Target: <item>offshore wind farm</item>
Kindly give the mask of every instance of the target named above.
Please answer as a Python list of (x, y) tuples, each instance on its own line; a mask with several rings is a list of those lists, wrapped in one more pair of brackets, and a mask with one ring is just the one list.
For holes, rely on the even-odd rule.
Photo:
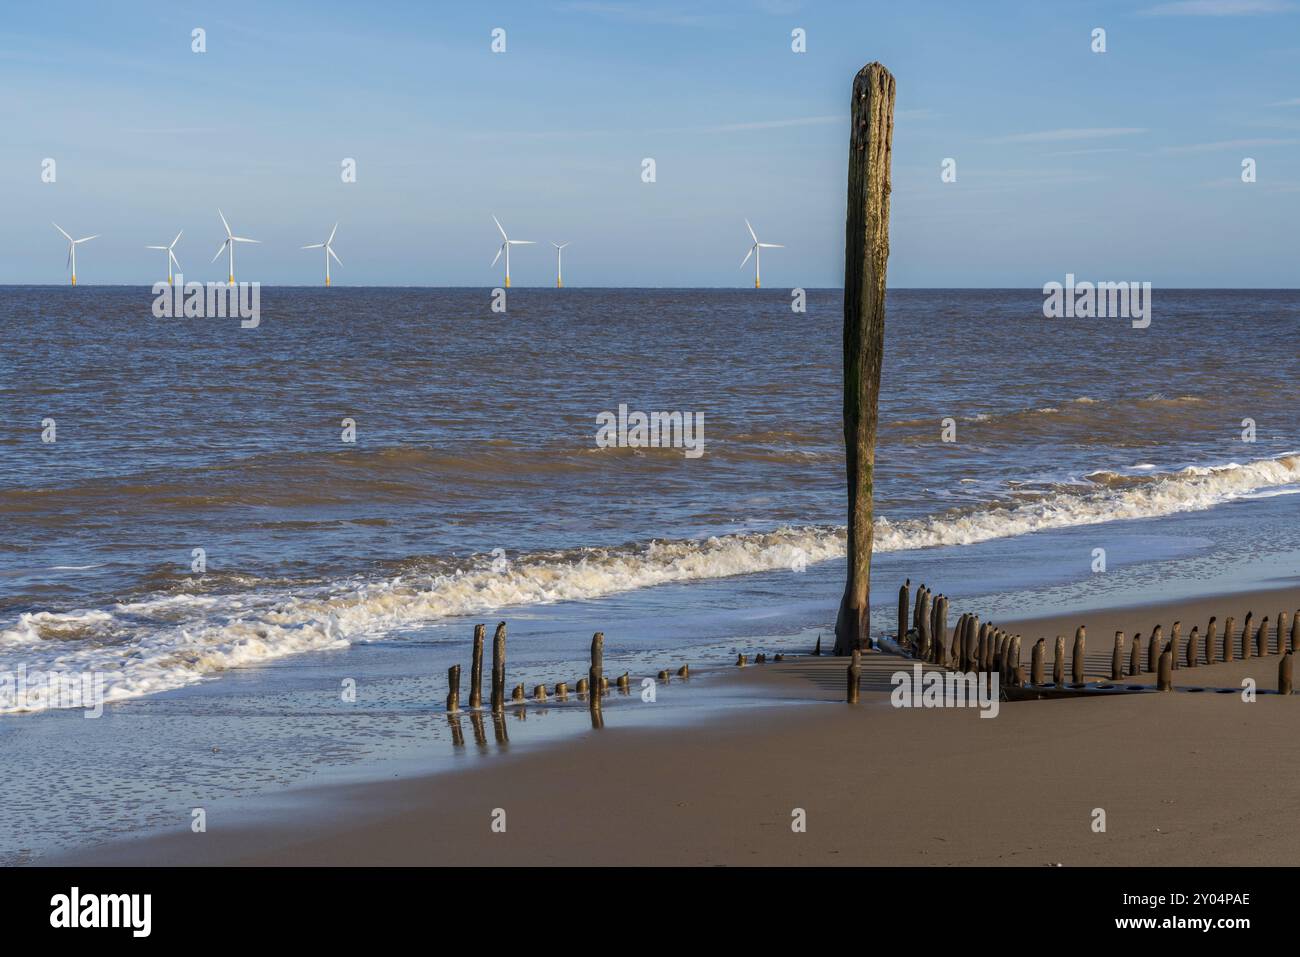
[[(237, 243), (260, 244), (259, 240), (234, 235), (223, 213), (218, 209), (218, 214), (226, 235), (213, 258), (213, 263), (224, 253), (228, 258), (227, 283), (235, 285), (234, 262), (234, 248)], [(494, 214), (492, 219), (503, 240), (492, 262), (493, 267), (503, 258), (505, 270), (503, 284), (507, 289), (511, 286), (509, 259), (510, 246), (536, 244), (530, 240), (511, 240)], [(341, 266), (342, 262), (332, 246), (339, 225), (336, 221), (326, 241), (303, 245), (301, 249), (322, 249), (325, 269), (325, 287), (331, 286), (330, 259)], [(166, 252), (167, 280), (169, 286), (173, 281), (173, 265), (178, 272), (180, 267), (174, 251), (183, 233), (181, 229), (169, 245), (147, 245), (143, 248)], [(75, 240), (55, 223), (55, 227), (68, 240), (67, 263), (70, 270), (70, 285), (76, 285), (75, 253), (78, 245), (101, 237), (97, 234)], [(742, 264), (742, 269), (751, 256), (755, 256), (755, 289), (760, 287), (758, 257), (763, 248), (784, 248), (781, 244), (759, 243), (748, 220), (744, 220), (754, 243)], [(556, 251), (556, 288), (563, 288), (563, 250), (569, 246), (569, 242), (559, 243), (551, 242)]]

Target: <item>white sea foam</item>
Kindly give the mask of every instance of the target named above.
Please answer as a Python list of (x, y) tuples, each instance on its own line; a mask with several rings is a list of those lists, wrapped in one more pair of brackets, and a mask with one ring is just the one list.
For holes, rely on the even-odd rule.
[[(790, 570), (845, 555), (843, 527), (811, 526), (715, 537), (702, 541), (656, 542), (641, 546), (518, 559), (500, 571), (483, 566), (448, 574), (346, 583), (299, 592), (252, 590), (231, 595), (170, 594), (105, 609), (24, 614), (0, 634), (0, 675), (24, 663), (28, 670), (105, 673), (105, 701), (116, 701), (180, 687), (229, 668), (255, 664), (303, 652), (346, 647), (349, 643), (447, 617), (482, 613), (511, 606), (590, 599), (641, 588), (777, 570)], [(1300, 454), (1281, 458), (1131, 477), (1122, 487), (1062, 488), (1029, 501), (984, 506), (918, 519), (879, 521), (874, 537), (877, 552), (940, 546), (957, 546), (1053, 529), (1153, 517), (1203, 509), (1300, 484)]]

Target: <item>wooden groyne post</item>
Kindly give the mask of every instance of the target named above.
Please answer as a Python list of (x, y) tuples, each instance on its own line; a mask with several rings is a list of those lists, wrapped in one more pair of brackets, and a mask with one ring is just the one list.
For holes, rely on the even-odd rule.
[(1128, 672), (1129, 676), (1136, 676), (1141, 674), (1141, 637), (1140, 632), (1134, 635), (1131, 652)]
[(852, 652), (850, 664), (847, 670), (847, 703), (854, 704), (859, 703), (861, 670), (861, 651), (856, 649)]
[(1197, 667), (1199, 654), (1199, 630), (1198, 626), (1193, 626), (1188, 639), (1188, 643), (1186, 651), (1186, 663), (1189, 668)]
[(931, 623), (933, 610), (933, 600), (932, 593), (927, 587), (924, 591), (923, 608), (921, 618), (920, 646), (923, 656), (928, 654), (932, 637)]
[(884, 66), (875, 61), (860, 69), (852, 85), (846, 224), (843, 319), (843, 420), (848, 490), (847, 580), (836, 623), (835, 655), (843, 655), (870, 647), (870, 610), (869, 587), (873, 537), (874, 462), (880, 378), (884, 343), (886, 278), (889, 249), (888, 233), (895, 80)]
[(1158, 676), (1157, 687), (1159, 691), (1171, 691), (1173, 687), (1172, 679), (1173, 661), (1172, 648), (1170, 643), (1160, 655), (1158, 665)]
[(1123, 631), (1116, 631), (1112, 656), (1111, 671), (1111, 681), (1118, 681), (1123, 679), (1123, 668), (1124, 646), (1125, 637)]
[(1172, 655), (1172, 669), (1179, 669), (1179, 652), (1180, 644), (1181, 624), (1181, 620), (1175, 620), (1172, 625), (1169, 645)]
[(1159, 665), (1159, 657), (1163, 650), (1164, 645), (1163, 638), (1163, 630), (1161, 625), (1156, 625), (1152, 632), (1149, 641), (1147, 670), (1151, 673), (1157, 673)]
[(1209, 666), (1215, 662), (1216, 654), (1217, 622), (1217, 616), (1211, 616), (1208, 622), (1205, 643), (1204, 663)]
[(596, 632), (593, 636), (591, 644), (591, 661), (588, 678), (589, 688), (589, 701), (591, 709), (599, 709), (601, 704), (603, 673), (603, 645), (604, 637), (602, 632)]
[(485, 631), (485, 624), (478, 624), (474, 629), (470, 684), (469, 707), (474, 710), (482, 707), (482, 672)]
[(1034, 645), (1031, 654), (1031, 683), (1036, 686), (1044, 684), (1044, 667), (1045, 639), (1040, 637)]
[(1234, 659), (1233, 640), (1233, 627), (1235, 623), (1235, 618), (1230, 616), (1225, 619), (1225, 628), (1222, 655), (1223, 662), (1229, 662)]
[(965, 635), (963, 641), (963, 665), (961, 670), (968, 673), (976, 669), (977, 642), (980, 626), (979, 617), (971, 614), (967, 619)]
[(1282, 655), (1279, 663), (1278, 686), (1278, 694), (1287, 695), (1292, 694), (1293, 680), (1293, 666), (1294, 654), (1289, 651)]
[[(946, 664), (946, 655), (945, 642), (947, 638), (947, 627), (949, 602), (946, 596), (941, 595), (939, 600), (937, 636), (936, 641), (936, 662), (942, 666)], [(1293, 644), (1297, 638), (1293, 630)], [(1300, 612), (1297, 612), (1297, 620), (1300, 620)]]
[(1084, 684), (1085, 664), (1086, 630), (1084, 626), (1079, 626), (1076, 631), (1074, 642), (1072, 661), (1072, 682), (1076, 685)]
[(1064, 669), (1065, 641), (1063, 636), (1057, 635), (1055, 641), (1055, 654), (1053, 668), (1053, 682), (1056, 687), (1061, 687), (1064, 682)]
[(459, 711), (461, 666), (457, 664), (449, 667), (448, 677), (449, 690), (446, 701), (446, 709), (449, 714)]
[(491, 710), (496, 713), (504, 712), (506, 677), (505, 679), (506, 627), (505, 622), (500, 622), (496, 629), (493, 646), (491, 702)]
[(897, 642), (901, 647), (907, 635), (907, 627), (908, 611), (910, 604), (910, 577), (900, 587), (898, 601), (898, 621)]

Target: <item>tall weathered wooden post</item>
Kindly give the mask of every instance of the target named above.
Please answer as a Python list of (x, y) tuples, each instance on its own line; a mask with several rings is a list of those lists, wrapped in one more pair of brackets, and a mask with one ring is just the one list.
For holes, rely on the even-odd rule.
[(847, 581), (836, 623), (835, 655), (844, 655), (870, 647), (869, 581), (873, 542), (874, 463), (879, 389), (884, 340), (886, 275), (889, 250), (888, 231), (895, 80), (881, 64), (874, 62), (859, 70), (852, 88), (846, 226), (843, 325), (843, 417), (848, 488)]

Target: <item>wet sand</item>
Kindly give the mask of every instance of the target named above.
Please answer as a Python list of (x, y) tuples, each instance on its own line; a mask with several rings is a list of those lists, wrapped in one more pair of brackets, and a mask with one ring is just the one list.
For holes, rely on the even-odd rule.
[[(1238, 693), (1151, 692), (1110, 697), (1004, 702), (996, 719), (981, 718), (977, 709), (897, 709), (889, 705), (890, 674), (912, 662), (877, 653), (865, 661), (862, 703), (843, 705), (845, 659), (806, 657), (737, 670), (724, 678), (752, 694), (754, 707), (704, 724), (666, 728), (619, 729), (619, 710), (635, 702), (610, 702), (603, 729), (536, 750), (499, 756), (450, 774), (286, 793), (277, 806), (233, 819), (209, 817), (207, 834), (180, 832), (117, 843), (46, 863), (131, 864), (758, 865), (1273, 865), (1294, 863), (1300, 855), (1300, 835), (1286, 823), (1300, 811), (1300, 762), (1295, 761), (1300, 698), (1264, 693), (1248, 704), (1239, 693), (1243, 677), (1254, 677), (1265, 693), (1276, 687), (1278, 655), (1176, 671), (1175, 687), (1231, 687)], [(1300, 604), (1300, 588), (1016, 622), (1026, 660), (1034, 639), (1089, 627), (1088, 675), (1108, 678), (1113, 630), (1149, 632), (1181, 618), (1183, 639), (1211, 615), (1226, 616), (1293, 614)], [(1098, 807), (1105, 811), (1105, 833), (1092, 829)], [(791, 826), (800, 808), (808, 826), (799, 834)], [(493, 830), (503, 811), (506, 831)], [(1153, 684), (1149, 673), (1131, 683)]]

